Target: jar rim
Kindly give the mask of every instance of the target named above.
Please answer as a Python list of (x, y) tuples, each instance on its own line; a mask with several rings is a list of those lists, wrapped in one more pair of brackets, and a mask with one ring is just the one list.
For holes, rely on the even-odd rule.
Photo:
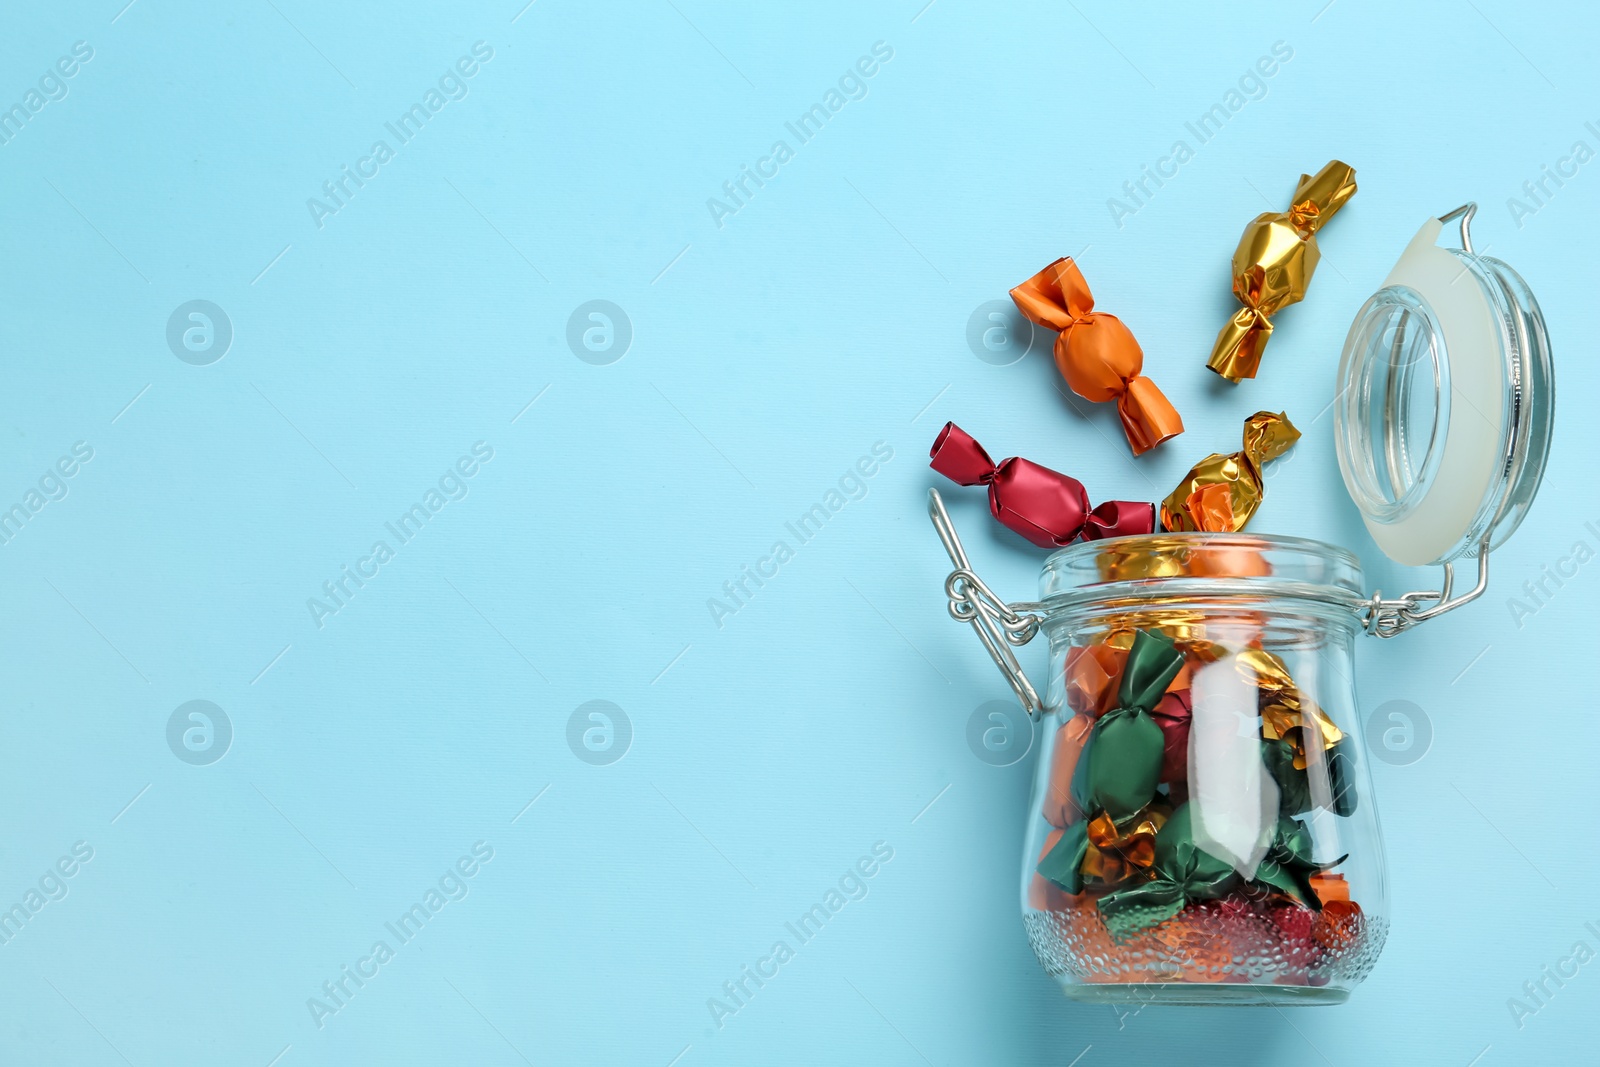
[(1076, 543), (1055, 552), (1044, 561), (1040, 578), (1040, 601), (1048, 613), (1067, 611), (1080, 606), (1141, 599), (1193, 598), (1210, 600), (1225, 597), (1288, 598), (1352, 606), (1365, 602), (1360, 561), (1352, 552), (1338, 545), (1297, 536), (1238, 533), (1179, 532), (1143, 534)]

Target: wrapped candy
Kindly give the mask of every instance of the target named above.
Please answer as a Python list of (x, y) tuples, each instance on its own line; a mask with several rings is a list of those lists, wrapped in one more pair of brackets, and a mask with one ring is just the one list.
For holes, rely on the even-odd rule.
[(1091, 821), (1081, 821), (1047, 836), (1046, 847), (1036, 867), (1036, 874), (1069, 894), (1081, 893), (1085, 884), (1117, 885), (1144, 875), (1154, 863), (1157, 835), (1172, 813), (1170, 807), (1158, 801), (1120, 822), (1103, 813)]
[(1176, 919), (1152, 932), (1155, 940), (1169, 947), (1181, 958), (1190, 962), (1181, 971), (1184, 982), (1248, 982), (1248, 968), (1234, 966), (1235, 957), (1248, 959), (1268, 954), (1260, 951), (1260, 924), (1249, 902), (1235, 894), (1217, 899), (1201, 901), (1190, 906)]
[(1059, 332), (1054, 347), (1056, 366), (1074, 393), (1094, 403), (1117, 400), (1119, 415), (1132, 451), (1137, 456), (1183, 431), (1182, 418), (1153, 381), (1141, 374), (1144, 353), (1130, 331), (1116, 316), (1093, 311), (1094, 303), (1083, 275), (1070, 257), (1055, 261), (1009, 293), (1023, 315), (1037, 325)]
[(1235, 658), (1235, 664), (1246, 681), (1256, 686), (1265, 693), (1285, 696), (1299, 693), (1285, 661), (1276, 654), (1260, 648), (1245, 648), (1238, 651)]
[[(1284, 816), (1300, 815), (1310, 811), (1318, 802), (1311, 787), (1304, 752), (1285, 740), (1263, 738), (1261, 757), (1279, 788), (1279, 813)], [(1358, 804), (1347, 750), (1348, 740), (1340, 740), (1327, 750), (1325, 757), (1328, 793), (1321, 803), (1336, 815), (1346, 817), (1354, 813)]]
[(1087, 822), (1079, 820), (1064, 828), (1051, 846), (1047, 838), (1047, 850), (1036, 866), (1036, 874), (1059, 887), (1067, 893), (1075, 895), (1082, 892), (1084, 884), (1082, 870), (1089, 846)]
[(1293, 726), (1313, 726), (1322, 735), (1324, 747), (1330, 747), (1344, 736), (1342, 732), (1303, 694), (1294, 681), (1284, 660), (1276, 654), (1259, 647), (1249, 647), (1238, 651), (1233, 661), (1242, 678), (1260, 691), (1260, 704), (1269, 719), (1265, 736), (1276, 738), (1284, 735), (1284, 731)]
[(1168, 531), (1236, 532), (1244, 527), (1259, 507), (1264, 493), (1263, 465), (1285, 453), (1301, 435), (1284, 414), (1261, 411), (1250, 416), (1244, 423), (1242, 451), (1229, 454), (1213, 453), (1194, 466), (1161, 505), (1161, 526)]
[[(1070, 907), (1075, 899), (1053, 883), (1036, 873), (1030, 882), (1028, 898), (1029, 907), (1039, 911), (1060, 911)], [(1041, 862), (1054, 848), (1061, 838), (1063, 831), (1057, 829), (1048, 834), (1038, 858)]]
[(1262, 739), (1262, 759), (1279, 789), (1279, 816), (1291, 816), (1303, 814), (1312, 808), (1312, 798), (1307, 773), (1303, 766), (1298, 768), (1294, 765), (1296, 752), (1288, 742), (1276, 739)]
[(1132, 542), (1116, 542), (1104, 545), (1097, 554), (1095, 563), (1102, 582), (1157, 578), (1184, 577), (1258, 577), (1271, 575), (1272, 569), (1264, 542), (1241, 537), (1224, 543), (1195, 544), (1192, 540), (1180, 538), (1146, 538)]
[(1294, 766), (1303, 772), (1310, 764), (1309, 748), (1315, 745), (1329, 751), (1343, 739), (1343, 734), (1327, 715), (1308, 701), (1294, 704), (1274, 700), (1260, 707), (1263, 725), (1263, 736), (1269, 740), (1282, 741), (1289, 745)]
[(1121, 675), (1128, 650), (1108, 643), (1099, 643), (1085, 646), (1074, 646), (1067, 651), (1064, 670), (1067, 704), (1073, 710), (1088, 715), (1097, 716), (1109, 710), (1115, 694), (1115, 681)]
[(1096, 563), (1101, 580), (1106, 582), (1140, 579), (1178, 577), (1185, 574), (1185, 559), (1180, 548), (1174, 545), (1171, 538), (1146, 538), (1136, 542), (1118, 542), (1102, 546), (1096, 554)]
[[(1113, 890), (1098, 900), (1098, 908), (1114, 941), (1125, 942), (1177, 915), (1188, 904), (1221, 898), (1238, 884), (1234, 865), (1216, 857), (1197, 844), (1192, 823), (1192, 805), (1186, 803), (1175, 810), (1155, 836), (1151, 879)], [(1281, 818), (1275, 828), (1272, 843), (1252, 882), (1282, 894), (1311, 914), (1307, 916), (1284, 915), (1279, 918), (1297, 920), (1295, 929), (1284, 931), (1302, 938), (1316, 928), (1303, 922), (1325, 907), (1313, 881), (1347, 857), (1319, 864), (1311, 856), (1312, 841), (1309, 829), (1296, 819)], [(1342, 917), (1353, 905), (1335, 902)]]
[[(1287, 741), (1293, 750), (1295, 768), (1303, 770), (1309, 765), (1309, 746), (1331, 751), (1345, 736), (1333, 721), (1291, 682), (1282, 687), (1275, 686), (1271, 677), (1259, 674), (1252, 680), (1259, 686), (1259, 712), (1262, 719), (1264, 739)], [(1258, 663), (1281, 662), (1278, 657), (1260, 650), (1244, 650), (1237, 659), (1242, 664), (1253, 657)]]
[(1256, 870), (1255, 881), (1284, 893), (1300, 904), (1315, 911), (1321, 908), (1321, 901), (1310, 880), (1314, 876), (1343, 862), (1346, 856), (1327, 863), (1316, 863), (1312, 857), (1312, 836), (1305, 824), (1293, 818), (1279, 818), (1273, 840), (1266, 855)]
[(1082, 868), (1085, 879), (1105, 885), (1117, 885), (1145, 874), (1154, 862), (1154, 842), (1159, 831), (1171, 814), (1171, 809), (1157, 801), (1120, 825), (1107, 814), (1102, 814), (1087, 824), (1087, 837), (1089, 845)]
[[(1169, 696), (1189, 689), (1191, 685), (1194, 663), (1189, 657), (1199, 659), (1199, 655), (1192, 645), (1188, 646), (1179, 638), (1174, 638), (1180, 650), (1184, 652), (1186, 656), (1184, 663), (1168, 686), (1167, 692)], [(1187, 696), (1184, 697), (1187, 707)]]
[(1328, 775), (1331, 794), (1331, 807), (1335, 815), (1347, 817), (1353, 814), (1357, 806), (1357, 794), (1354, 787), (1354, 778), (1349, 739), (1342, 739), (1327, 750)]
[(1187, 781), (1189, 744), (1192, 721), (1192, 695), (1188, 688), (1169, 689), (1149, 714), (1162, 731), (1164, 748), (1159, 774), (1160, 782), (1175, 783)]
[(1009, 458), (996, 465), (979, 444), (952, 422), (945, 424), (930, 450), (931, 468), (963, 486), (988, 485), (991, 512), (998, 521), (1041, 548), (1065, 547), (1080, 536), (1087, 540), (1153, 532), (1156, 511), (1151, 503), (1112, 500), (1090, 510), (1087, 492), (1078, 480), (1024, 459)]
[[(1071, 646), (1067, 651), (1064, 666), (1065, 695), (1067, 706), (1073, 711), (1096, 717), (1112, 709), (1116, 699), (1118, 682), (1121, 677), (1137, 631), (1130, 629), (1105, 633), (1091, 644)], [(1171, 694), (1189, 688), (1192, 665), (1187, 658), (1168, 686), (1167, 693)], [(1185, 653), (1194, 653), (1194, 649), (1185, 646), (1178, 636), (1168, 633)], [(1160, 625), (1152, 628), (1164, 632)]]
[(1363, 921), (1362, 910), (1356, 902), (1346, 899), (1330, 899), (1325, 902), (1313, 926), (1312, 936), (1329, 952), (1342, 952), (1359, 940), (1363, 931)]
[(1150, 713), (1184, 665), (1185, 657), (1170, 638), (1155, 631), (1137, 630), (1122, 675), (1115, 707), (1096, 720), (1087, 757), (1086, 811), (1107, 813), (1118, 822), (1145, 807), (1154, 797), (1165, 752), (1165, 736)]
[(1232, 865), (1212, 856), (1195, 844), (1191, 824), (1191, 805), (1185, 804), (1175, 810), (1156, 835), (1151, 880), (1116, 890), (1098, 900), (1098, 907), (1108, 931), (1116, 942), (1124, 942), (1173, 917), (1189, 902), (1219, 898), (1237, 878)]
[(1261, 214), (1246, 226), (1232, 259), (1233, 293), (1243, 306), (1221, 330), (1206, 366), (1231, 382), (1256, 377), (1262, 353), (1274, 329), (1269, 318), (1282, 308), (1303, 299), (1320, 258), (1314, 235), (1357, 190), (1353, 168), (1335, 159), (1314, 176), (1302, 175), (1287, 212)]
[(1334, 901), (1350, 902), (1350, 888), (1345, 875), (1322, 873), (1312, 876), (1309, 880), (1311, 887), (1324, 907)]
[[(1285, 816), (1299, 815), (1320, 805), (1341, 816), (1352, 815), (1357, 803), (1351, 753), (1347, 736), (1294, 682), (1283, 659), (1258, 647), (1241, 650), (1234, 659), (1243, 679), (1258, 688), (1258, 706), (1262, 724), (1262, 759), (1279, 787), (1280, 813)], [(1308, 769), (1315, 763), (1323, 764), (1328, 793), (1312, 789)], [(1319, 749), (1322, 756), (1312, 756)]]
[(1312, 936), (1318, 913), (1297, 903), (1280, 900), (1267, 906), (1265, 910), (1265, 925), (1273, 933), (1271, 951), (1281, 962), (1273, 983), (1278, 985), (1308, 985), (1311, 980), (1311, 969), (1322, 960), (1323, 950)]
[(1083, 814), (1073, 796), (1073, 784), (1074, 774), (1094, 722), (1093, 716), (1078, 713), (1057, 729), (1042, 814), (1052, 826), (1063, 828), (1077, 820)]

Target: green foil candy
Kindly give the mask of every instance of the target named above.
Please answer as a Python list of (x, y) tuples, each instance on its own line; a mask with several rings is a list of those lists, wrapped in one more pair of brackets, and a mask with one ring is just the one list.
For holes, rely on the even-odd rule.
[(1156, 836), (1152, 881), (1112, 892), (1098, 901), (1098, 909), (1110, 935), (1116, 942), (1124, 942), (1173, 917), (1192, 901), (1217, 898), (1224, 894), (1237, 877), (1232, 865), (1209, 854), (1194, 843), (1189, 805), (1187, 803), (1177, 808)]
[(1303, 822), (1288, 818), (1279, 818), (1271, 846), (1256, 870), (1255, 881), (1284, 893), (1309, 909), (1321, 911), (1321, 903), (1309, 881), (1311, 875), (1341, 864), (1347, 856), (1325, 864), (1318, 864), (1312, 858), (1312, 835)]
[(1312, 809), (1312, 801), (1307, 772), (1294, 767), (1294, 749), (1288, 742), (1282, 740), (1264, 739), (1262, 743), (1262, 758), (1279, 789), (1279, 815), (1284, 816), (1300, 815)]
[(1184, 656), (1171, 639), (1154, 631), (1137, 630), (1119, 685), (1117, 706), (1097, 719), (1087, 753), (1087, 775), (1088, 811), (1105, 811), (1118, 822), (1138, 812), (1154, 798), (1164, 749), (1164, 734), (1149, 714), (1183, 666)]
[(1350, 739), (1346, 736), (1330, 748), (1327, 752), (1328, 765), (1334, 814), (1347, 817), (1353, 814), (1357, 806), (1357, 794), (1354, 787), (1353, 758), (1349, 751)]
[(1081, 819), (1066, 828), (1055, 846), (1037, 865), (1037, 873), (1071, 894), (1079, 894), (1083, 888), (1083, 880), (1081, 870), (1088, 848), (1087, 823)]
[[(1264, 739), (1262, 743), (1262, 759), (1279, 789), (1280, 815), (1288, 817), (1305, 814), (1314, 807), (1307, 770), (1294, 767), (1294, 747), (1284, 740)], [(1349, 755), (1349, 738), (1343, 738), (1326, 751), (1326, 770), (1333, 814), (1346, 817), (1352, 815), (1357, 808), (1357, 794), (1354, 787), (1353, 757)]]

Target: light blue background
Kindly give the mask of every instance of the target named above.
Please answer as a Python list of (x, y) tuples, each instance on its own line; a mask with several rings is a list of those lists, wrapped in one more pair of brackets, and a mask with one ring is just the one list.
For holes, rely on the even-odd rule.
[[(1519, 227), (1505, 203), (1600, 120), (1592, 12), (1487, 0), (1429, 5), (1310, 0), (1254, 13), (1171, 4), (716, 4), (708, 0), (362, 5), (97, 0), (8, 9), (0, 36), (0, 103), (10, 106), (80, 39), (95, 55), (0, 152), (0, 506), (10, 507), (78, 440), (95, 456), (0, 552), (3, 745), (0, 905), (15, 903), (80, 839), (95, 855), (0, 953), (0, 1062), (22, 1064), (639, 1063), (1511, 1064), (1592, 1059), (1600, 964), (1583, 969), (1519, 1030), (1506, 1002), (1584, 939), (1595, 949), (1593, 611), (1600, 566), (1591, 562), (1520, 626), (1506, 599), (1595, 534), (1594, 283), (1600, 163), (1590, 163)], [(1326, 408), (1345, 326), (1423, 218), (1476, 198), (1478, 242), (1522, 271), (1541, 298), (1555, 341), (1561, 411), (1544, 494), (1479, 604), (1392, 643), (1362, 642), (1359, 687), (1366, 707), (1409, 699), (1432, 720), (1432, 751), (1409, 767), (1372, 762), (1393, 867), (1393, 936), (1373, 977), (1341, 1009), (1117, 1012), (1067, 1003), (1032, 960), (1017, 914), (1016, 870), (1030, 764), (994, 769), (966, 748), (968, 715), (1007, 692), (980, 648), (943, 614), (944, 557), (924, 516), (927, 444), (951, 417), (991, 449), (1080, 473), (1098, 496), (1159, 497), (1199, 455), (1236, 448), (1244, 414), (1286, 408), (1307, 434), (1273, 479), (1257, 528), (1348, 544), (1390, 593), (1434, 579), (1384, 566), (1340, 487)], [(1059, 255), (1078, 253), (1101, 306), (1126, 318), (1188, 431), (1134, 463), (1107, 408), (1064, 400), (1043, 351), (1005, 368), (975, 359), (963, 336), (969, 314)], [(1324, 233), (1324, 262), (1307, 301), (1284, 314), (1259, 379), (1229, 390), (1202, 366), (1231, 301), (1226, 267), (1241, 225), (1335, 155), (1357, 167), (1361, 191)], [(744, 1009), (716, 1030), (705, 1005), (880, 840), (895, 857)], [(494, 58), (320, 230), (305, 205), (480, 39)], [(479, 440), (495, 458), (320, 630), (306, 605)], [(495, 857), (320, 1030), (306, 1004), (479, 840)], [(894, 58), (721, 229), (705, 205), (879, 40)], [(894, 459), (720, 629), (706, 606), (880, 440)], [(1106, 205), (1279, 41), (1294, 57), (1134, 216), (1115, 226)], [(979, 493), (947, 493), (981, 571), (1006, 596), (1029, 600), (1041, 554), (988, 523)], [(225, 308), (236, 336), (222, 361), (194, 367), (167, 349), (167, 317), (192, 298)], [(593, 298), (624, 307), (635, 336), (620, 362), (591, 366), (566, 345), (568, 315)], [(194, 698), (225, 708), (235, 735), (222, 761), (193, 767), (167, 747), (168, 717)], [(625, 759), (593, 767), (568, 749), (568, 717), (596, 698), (624, 708), (635, 733)]]

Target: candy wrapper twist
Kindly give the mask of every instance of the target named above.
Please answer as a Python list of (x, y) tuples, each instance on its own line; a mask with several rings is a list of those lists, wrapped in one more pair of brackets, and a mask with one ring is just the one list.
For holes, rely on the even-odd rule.
[(1139, 455), (1183, 431), (1182, 418), (1154, 382), (1142, 375), (1143, 351), (1126, 325), (1114, 315), (1094, 311), (1094, 301), (1082, 273), (1070, 257), (1057, 260), (1009, 292), (1021, 313), (1036, 325), (1059, 332), (1054, 347), (1056, 366), (1074, 393), (1093, 403), (1117, 400), (1120, 419), (1134, 455)]
[(1251, 415), (1244, 424), (1242, 451), (1229, 454), (1213, 453), (1194, 466), (1174, 490), (1163, 500), (1160, 508), (1162, 528), (1171, 532), (1235, 532), (1244, 528), (1261, 504), (1264, 492), (1263, 466), (1268, 462), (1281, 457), (1301, 436), (1285, 414), (1262, 411)]
[(1220, 331), (1206, 366), (1231, 382), (1256, 376), (1262, 354), (1274, 330), (1269, 318), (1284, 307), (1303, 299), (1320, 258), (1315, 238), (1318, 231), (1357, 191), (1353, 168), (1335, 159), (1313, 176), (1302, 174), (1287, 212), (1261, 214), (1246, 226), (1232, 259), (1233, 293), (1243, 306)]

